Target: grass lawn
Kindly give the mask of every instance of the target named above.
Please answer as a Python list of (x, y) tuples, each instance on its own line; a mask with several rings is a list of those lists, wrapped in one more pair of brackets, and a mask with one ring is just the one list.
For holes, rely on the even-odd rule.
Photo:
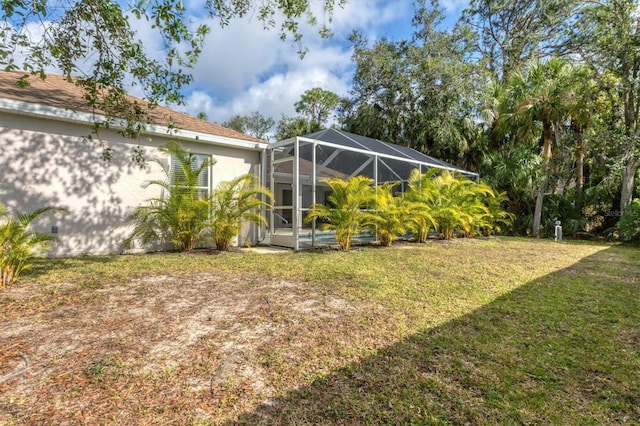
[(164, 254), (43, 260), (15, 286), (0, 293), (0, 424), (327, 424), (640, 424), (640, 248), (522, 239), (496, 238), (488, 240), (433, 241), (424, 245), (404, 244), (387, 249), (370, 247), (350, 252)]

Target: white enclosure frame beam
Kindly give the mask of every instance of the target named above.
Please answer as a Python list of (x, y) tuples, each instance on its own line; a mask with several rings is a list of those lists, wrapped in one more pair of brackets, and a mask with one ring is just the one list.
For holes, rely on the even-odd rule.
[(301, 220), (300, 203), (299, 196), (300, 198), (300, 177), (299, 173), (300, 145), (300, 138), (296, 137), (294, 144), (293, 183), (293, 205), (292, 220), (293, 242), (293, 249), (297, 251), (299, 248), (299, 220)]

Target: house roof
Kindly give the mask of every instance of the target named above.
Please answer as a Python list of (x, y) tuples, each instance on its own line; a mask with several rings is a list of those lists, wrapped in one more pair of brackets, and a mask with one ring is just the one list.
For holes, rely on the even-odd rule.
[[(103, 111), (94, 111), (88, 106), (82, 90), (73, 83), (68, 82), (62, 75), (47, 74), (46, 79), (42, 80), (37, 76), (30, 76), (28, 80), (31, 85), (25, 88), (17, 86), (17, 81), (25, 73), (0, 71), (0, 98), (41, 105), (48, 107), (92, 114), (103, 114)], [(192, 132), (250, 142), (266, 144), (265, 141), (186, 114), (163, 106), (157, 106), (148, 110), (148, 115), (155, 125), (180, 129)], [(141, 99), (129, 96), (130, 100), (144, 106), (149, 104)]]

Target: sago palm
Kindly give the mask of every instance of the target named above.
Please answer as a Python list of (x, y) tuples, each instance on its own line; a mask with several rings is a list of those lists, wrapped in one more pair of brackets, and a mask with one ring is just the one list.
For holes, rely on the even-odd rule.
[(371, 186), (373, 180), (364, 176), (357, 176), (346, 180), (336, 177), (322, 180), (331, 188), (332, 192), (326, 199), (331, 205), (313, 204), (305, 220), (309, 222), (322, 217), (326, 222), (320, 225), (320, 230), (334, 230), (336, 234), (336, 239), (342, 250), (349, 251), (355, 235), (363, 229), (364, 209), (372, 205), (375, 199), (375, 192)]
[(218, 250), (227, 251), (234, 236), (239, 235), (242, 222), (259, 223), (267, 223), (266, 219), (259, 211), (266, 207), (270, 209), (273, 196), (269, 189), (260, 185), (256, 176), (252, 174), (245, 174), (230, 181), (222, 182), (213, 192), (211, 198), (211, 212), (208, 227), (211, 231)]
[(172, 163), (178, 166), (178, 170), (170, 170), (169, 165), (163, 162), (159, 162), (163, 169), (165, 180), (154, 180), (147, 183), (142, 187), (154, 186), (160, 188), (161, 192), (159, 196), (148, 200), (146, 205), (137, 207), (129, 218), (129, 222), (133, 225), (133, 230), (125, 242), (125, 247), (130, 248), (134, 240), (140, 240), (143, 245), (156, 242), (165, 243), (169, 242), (182, 251), (191, 251), (207, 227), (207, 223), (209, 211), (209, 202), (200, 192), (199, 179), (201, 174), (214, 163), (213, 159), (206, 159), (199, 164), (195, 163), (195, 156), (184, 149), (180, 144), (173, 142), (159, 149), (165, 154), (176, 161)]
[[(14, 217), (10, 217), (0, 222), (0, 286), (4, 287), (11, 284), (17, 280), (22, 272), (31, 268), (33, 258), (48, 249), (51, 242), (59, 241), (56, 236), (39, 232), (29, 228), (32, 222), (43, 214), (54, 212), (66, 212), (63, 208), (45, 207), (28, 214), (19, 214)], [(4, 217), (6, 213), (6, 208), (0, 204), (0, 217)]]

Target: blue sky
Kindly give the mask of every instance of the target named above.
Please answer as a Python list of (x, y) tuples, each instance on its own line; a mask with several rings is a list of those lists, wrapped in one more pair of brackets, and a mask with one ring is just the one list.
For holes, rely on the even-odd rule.
[[(298, 46), (288, 41), (282, 42), (277, 31), (265, 31), (257, 19), (248, 18), (234, 21), (222, 30), (214, 25), (203, 50), (201, 58), (193, 70), (194, 84), (185, 91), (187, 105), (175, 107), (194, 115), (204, 111), (210, 121), (221, 123), (236, 114), (244, 115), (258, 109), (263, 115), (272, 117), (277, 121), (282, 114), (295, 115), (293, 105), (304, 91), (318, 86), (345, 97), (348, 93), (353, 71), (349, 35), (355, 30), (362, 32), (371, 40), (385, 37), (397, 40), (408, 37), (412, 34), (411, 21), (413, 14), (412, 0), (349, 0), (344, 9), (336, 8), (332, 26), (334, 37), (322, 40), (312, 28), (304, 28), (304, 44), (309, 50), (303, 60), (297, 54)], [(441, 2), (447, 13), (449, 22), (454, 22), (467, 4), (467, 0), (450, 0)]]

